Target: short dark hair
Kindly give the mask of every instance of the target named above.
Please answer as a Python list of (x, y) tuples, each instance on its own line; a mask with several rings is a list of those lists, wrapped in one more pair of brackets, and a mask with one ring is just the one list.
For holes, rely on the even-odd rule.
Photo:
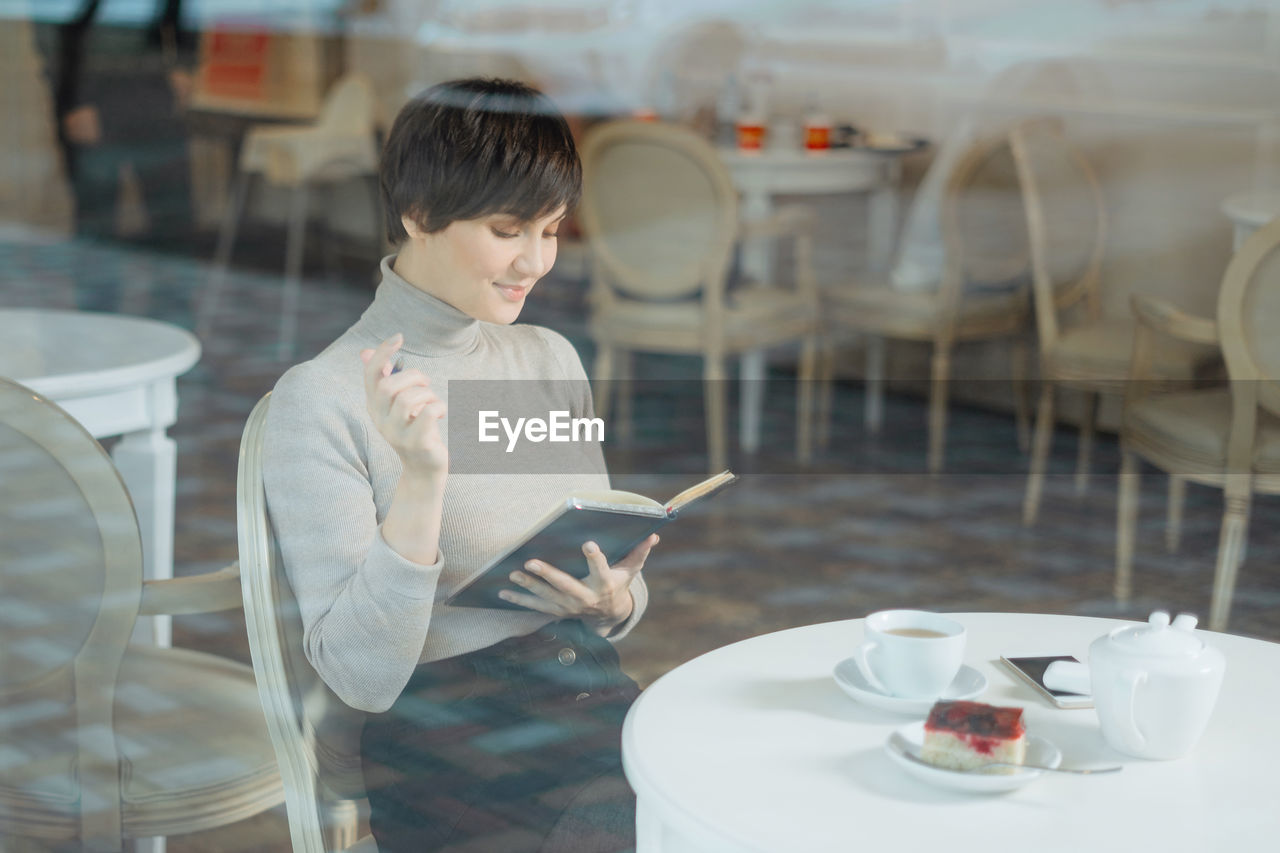
[(573, 208), (581, 194), (581, 165), (568, 123), (545, 94), (514, 80), (471, 78), (440, 83), (419, 94), (401, 109), (391, 128), (382, 153), (380, 182), (388, 239), (395, 244), (408, 238), (400, 217), (407, 214), (428, 233), (438, 232), (457, 220), (473, 219), (495, 213), (511, 214), (522, 221), (533, 221), (563, 206)]

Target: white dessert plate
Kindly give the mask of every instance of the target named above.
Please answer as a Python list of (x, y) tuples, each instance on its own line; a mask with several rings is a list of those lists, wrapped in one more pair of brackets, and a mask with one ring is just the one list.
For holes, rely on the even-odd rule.
[[(1044, 774), (1037, 769), (1017, 769), (1010, 773), (980, 772), (967, 773), (920, 764), (906, 757), (905, 753), (910, 752), (919, 757), (924, 737), (924, 721), (918, 721), (903, 726), (893, 732), (886, 742), (885, 749), (891, 759), (911, 775), (935, 786), (969, 792), (1003, 792), (1018, 789)], [(1025, 761), (1055, 768), (1061, 763), (1062, 754), (1054, 744), (1044, 738), (1028, 734)]]
[(905, 714), (927, 714), (935, 702), (940, 699), (950, 701), (975, 699), (987, 689), (988, 681), (985, 675), (973, 667), (962, 665), (955, 678), (939, 697), (920, 699), (911, 699), (887, 695), (879, 692), (866, 681), (853, 658), (847, 658), (836, 665), (833, 672), (836, 683), (850, 696), (861, 703), (878, 709)]

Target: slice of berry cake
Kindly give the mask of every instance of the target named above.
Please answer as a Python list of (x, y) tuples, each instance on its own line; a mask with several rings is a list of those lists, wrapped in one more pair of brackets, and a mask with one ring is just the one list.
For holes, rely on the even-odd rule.
[[(921, 757), (926, 761), (942, 768), (965, 770), (993, 762), (1021, 763), (1025, 760), (1026, 738), (1021, 708), (996, 706), (970, 701), (939, 701), (933, 707), (925, 723)], [(992, 768), (992, 772), (1014, 772), (1016, 768)]]

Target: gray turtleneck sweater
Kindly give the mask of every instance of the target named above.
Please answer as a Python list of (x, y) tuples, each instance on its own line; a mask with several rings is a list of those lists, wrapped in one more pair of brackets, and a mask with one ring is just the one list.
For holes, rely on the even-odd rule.
[[(441, 603), (490, 559), (514, 545), (553, 503), (574, 491), (608, 489), (608, 479), (597, 444), (592, 473), (528, 474), (451, 473), (446, 483), (438, 562), (427, 566), (409, 561), (387, 546), (380, 531), (401, 473), (401, 461), (368, 419), (359, 353), (400, 332), (406, 337), (399, 356), (404, 367), (422, 370), (447, 406), (449, 381), (477, 379), (571, 379), (580, 390), (572, 415), (586, 418), (593, 412), (585, 373), (573, 346), (556, 332), (530, 325), (499, 325), (480, 322), (405, 282), (386, 259), (374, 301), (358, 321), (313, 360), (294, 366), (281, 377), (272, 394), (265, 439), (264, 477), (270, 514), (301, 615), (307, 658), (330, 688), (349, 706), (376, 713), (390, 708), (418, 663), (451, 657), (537, 630), (552, 619), (537, 612), (453, 607)], [(623, 637), (644, 611), (648, 594), (639, 575), (632, 587), (634, 613), (610, 638)], [(451, 471), (484, 469), (458, 454), (480, 452), (480, 444), (449, 448)]]

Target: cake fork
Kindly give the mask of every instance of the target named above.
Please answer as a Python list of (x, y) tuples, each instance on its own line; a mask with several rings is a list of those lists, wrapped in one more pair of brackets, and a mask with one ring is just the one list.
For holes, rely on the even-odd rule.
[(960, 773), (969, 773), (982, 772), (988, 768), (999, 767), (1011, 767), (1027, 769), (1033, 769), (1078, 775), (1094, 775), (1118, 772), (1124, 768), (1120, 765), (1096, 768), (1066, 768), (1024, 763), (1004, 762), (990, 762), (971, 768), (966, 769), (944, 768), (926, 761), (918, 755), (908, 750), (902, 750), (902, 754), (913, 762), (936, 769)]

